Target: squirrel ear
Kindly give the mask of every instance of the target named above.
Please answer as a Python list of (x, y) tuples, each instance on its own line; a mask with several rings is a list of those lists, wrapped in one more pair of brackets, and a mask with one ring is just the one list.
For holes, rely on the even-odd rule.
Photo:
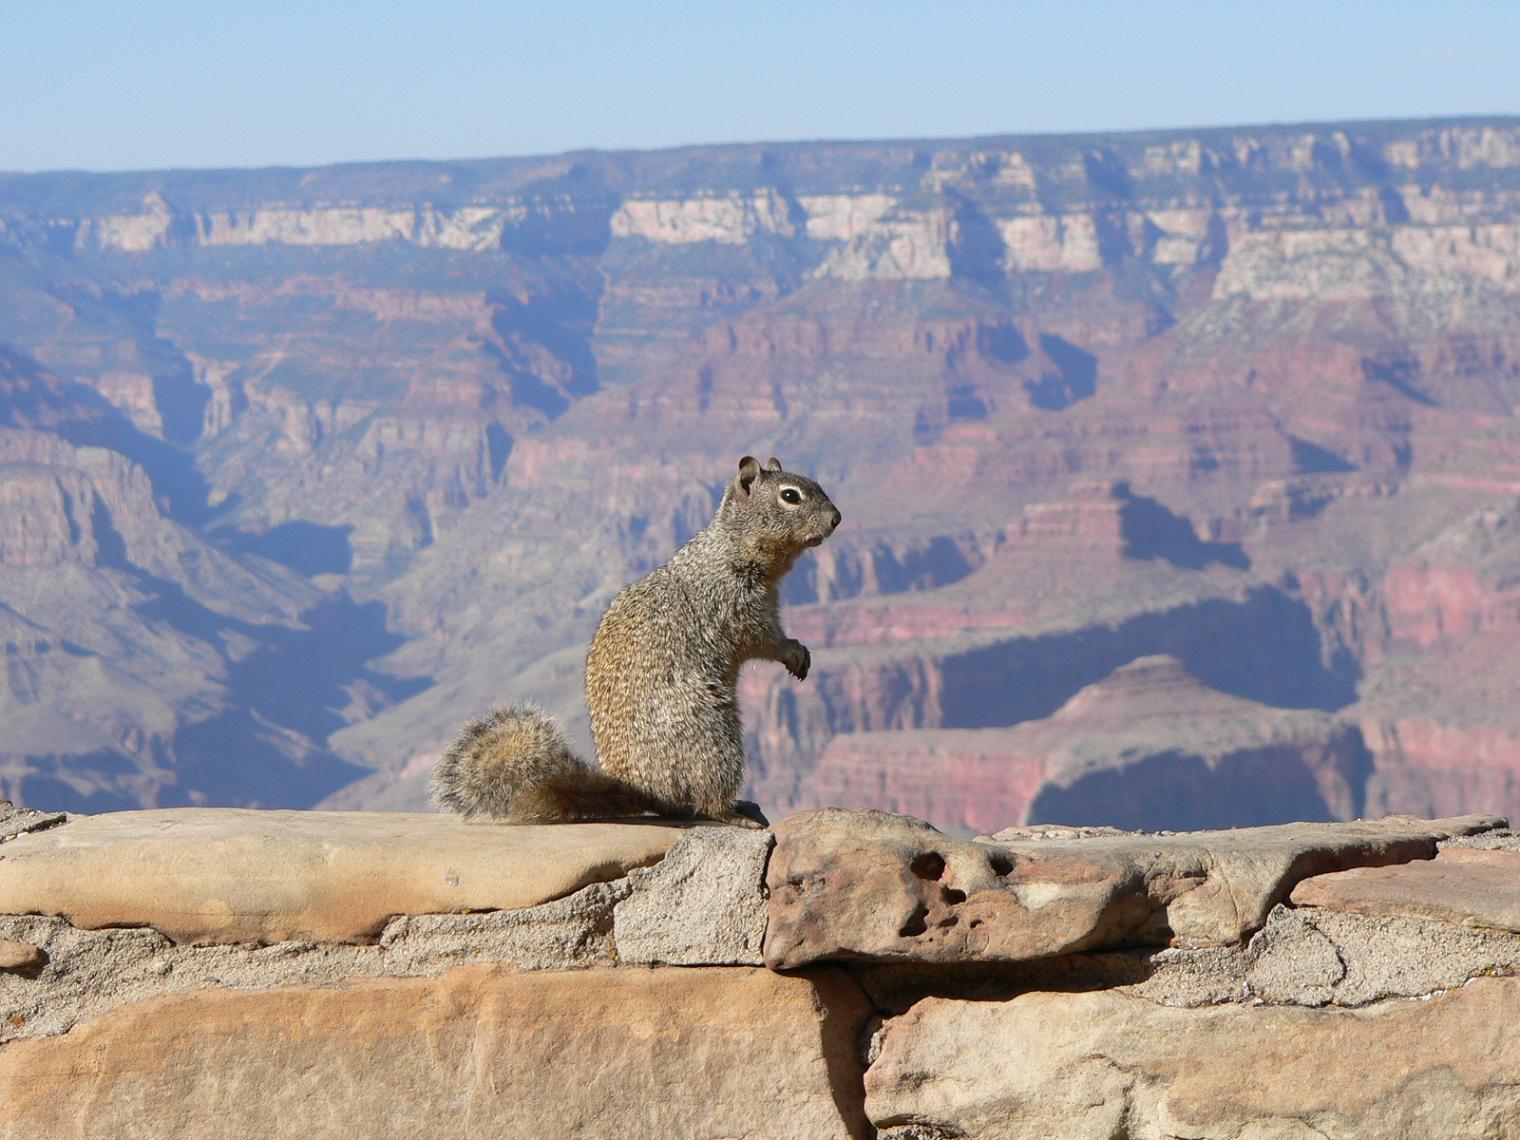
[(735, 481), (735, 487), (740, 493), (748, 495), (751, 486), (761, 473), (761, 468), (757, 460), (751, 456), (744, 456), (739, 463), (739, 469)]
[(777, 457), (773, 456), (769, 458), (765, 468), (770, 471), (782, 471), (782, 465)]

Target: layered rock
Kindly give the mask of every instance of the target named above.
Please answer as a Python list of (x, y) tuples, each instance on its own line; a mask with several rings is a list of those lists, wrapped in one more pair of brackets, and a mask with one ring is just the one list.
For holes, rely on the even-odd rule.
[[(0, 1135), (20, 1137), (43, 1131), (115, 1137), (128, 1122), (183, 1137), (225, 1135), (230, 1128), (277, 1136), (342, 1132), (361, 1114), (375, 1136), (404, 1137), (431, 1130), (445, 1119), (463, 1135), (745, 1135), (841, 1137), (863, 1134), (859, 1110), (840, 1111), (830, 1079), (849, 1077), (851, 1032), (865, 1012), (864, 998), (848, 979), (825, 973), (814, 979), (786, 978), (753, 968), (667, 972), (592, 970), (528, 976), (502, 966), (460, 966), (434, 979), (374, 979), (332, 988), (291, 987), (160, 998), (123, 1007), (59, 1038), (14, 1042), (0, 1051), (0, 1086), (6, 1090), (7, 1111)], [(765, 1072), (765, 1094), (756, 1096), (755, 1071)], [(112, 1105), (108, 1115), (93, 1110), (102, 1097)]]
[(1503, 1028), (1520, 994), (1516, 980), (1483, 980), (1423, 1004), (1398, 1003), (1366, 1011), (1316, 1012), (1229, 1006), (1207, 1011), (1170, 1009), (1122, 994), (1029, 994), (1000, 1005), (927, 999), (883, 1031), (879, 1057), (868, 1073), (868, 1110), (881, 1136), (967, 1135), (1014, 1138), (1060, 1136), (1076, 1140), (1102, 1140), (1114, 1136), (1205, 1136), (1236, 1140), (1257, 1136), (1408, 1137), (1427, 1135), (1502, 1136), (1520, 1112), (1520, 1101), (1509, 1082), (1518, 1059)]
[[(466, 825), (444, 817), (182, 810), (76, 817), (4, 809), (0, 824), (0, 1136), (339, 1132), (361, 1117), (377, 1136), (412, 1136), (445, 1120), (463, 1135), (1084, 1136), (1503, 1136), (1515, 1118), (1520, 1059), (1505, 1044), (1517, 997), (1520, 840), (1497, 819), (1403, 819), (1158, 835), (1082, 827), (1012, 828), (970, 844), (906, 817), (837, 812), (791, 818), (769, 833), (690, 824)], [(894, 929), (900, 910), (939, 937)]]
[[(1505, 119), (899, 143), (820, 143), (278, 171), (0, 177), (0, 412), (0, 493), (13, 524), (0, 528), (9, 721), (26, 726), (0, 762), (6, 794), (87, 808), (205, 803), (421, 807), (425, 770), (460, 721), (499, 700), (537, 697), (580, 728), (577, 661), (605, 601), (700, 527), (738, 455), (773, 452), (820, 477), (844, 510), (845, 528), (792, 576), (789, 620), (814, 648), (818, 672), (803, 688), (757, 669), (744, 680), (755, 792), (771, 807), (894, 806), (970, 832), (1024, 816), (1194, 827), (1392, 811), (1453, 814), (1518, 806), (1514, 673), (1502, 664), (1515, 627), (1512, 503), (1520, 493), (1517, 126)], [(1176, 703), (1176, 717), (1081, 722), (1074, 699), (1133, 660), (1173, 656), (1218, 700), (1204, 716), (1216, 735), (1166, 749), (1202, 699), (1191, 681), (1156, 687), (1147, 700)], [(1103, 756), (1075, 755), (1068, 732), (1104, 739)]]
[(774, 968), (789, 968), (824, 959), (905, 960), (944, 962), (1019, 962), (1077, 952), (1142, 945), (1172, 945), (1190, 949), (1238, 944), (1264, 924), (1268, 913), (1300, 880), (1348, 867), (1378, 867), (1434, 857), (1437, 839), (1494, 829), (1504, 821), (1482, 817), (1437, 822), (1392, 818), (1372, 824), (1294, 825), (1223, 832), (1030, 840), (1026, 828), (974, 842), (952, 840), (911, 817), (827, 811), (794, 816), (778, 826), (778, 845), (766, 879), (772, 899), (765, 958)]

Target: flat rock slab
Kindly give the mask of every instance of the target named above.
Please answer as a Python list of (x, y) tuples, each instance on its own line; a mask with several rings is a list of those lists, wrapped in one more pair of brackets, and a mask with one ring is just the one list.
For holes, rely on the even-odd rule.
[(827, 968), (808, 978), (780, 976), (758, 968), (606, 969), (520, 975), (500, 966), (463, 966), (434, 979), (374, 979), (343, 986), (204, 991), (128, 1004), (59, 1036), (10, 1043), (0, 1050), (0, 1138), (120, 1137), (128, 1121), (144, 1135), (187, 1138), (364, 1136), (551, 1137), (845, 1137), (865, 1134), (858, 1038), (870, 1009), (857, 984)]
[(591, 883), (622, 878), (630, 869), (655, 863), (686, 832), (676, 825), (595, 823), (549, 826), (474, 824), (440, 814), (184, 809), (117, 812), (76, 818), (64, 826), (19, 836), (0, 846), (0, 913), (58, 915), (85, 929), (149, 925), (177, 942), (373, 941), (394, 915), (523, 908), (563, 897)]
[(1481, 979), (1425, 1001), (1396, 1001), (1356, 1010), (1230, 1005), (1207, 1009), (1177, 1009), (1112, 992), (1026, 994), (1007, 1002), (969, 1002), (929, 997), (885, 1025), (878, 1038), (879, 1053), (866, 1074), (867, 1112), (883, 1140), (964, 1135), (1005, 1140), (1111, 1140), (1115, 1137), (1207, 1137), (1211, 1140), (1351, 1140), (1515, 1136), (1520, 1113), (1520, 979)]
[(955, 840), (912, 817), (832, 809), (800, 814), (779, 822), (767, 875), (770, 903), (764, 958), (775, 969), (831, 959), (944, 962), (1021, 961), (1088, 950), (1144, 946), (1208, 947), (1238, 945), (1264, 924), (1269, 911), (1306, 877), (1358, 866), (1381, 865), (1435, 857), (1438, 839), (1500, 827), (1504, 821), (1486, 815), (1431, 821), (1403, 817), (1335, 824), (1297, 824), (1207, 832), (1031, 839), (1023, 829), (987, 842)]
[(1289, 897), (1293, 905), (1361, 914), (1433, 920), (1468, 927), (1520, 932), (1520, 851), (1448, 848), (1432, 860), (1389, 867), (1361, 868), (1317, 876), (1298, 883)]

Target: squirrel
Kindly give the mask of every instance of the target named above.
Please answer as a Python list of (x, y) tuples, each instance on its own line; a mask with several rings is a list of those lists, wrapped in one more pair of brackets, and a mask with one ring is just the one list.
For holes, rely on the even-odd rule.
[(743, 780), (744, 758), (736, 689), (740, 666), (749, 659), (777, 660), (799, 681), (807, 677), (811, 659), (808, 648), (782, 631), (778, 610), (778, 584), (804, 551), (825, 541), (841, 523), (841, 514), (816, 481), (785, 471), (774, 456), (763, 466), (752, 456), (744, 456), (711, 521), (662, 566), (620, 591), (603, 617), (586, 656), (586, 689), (599, 770), (575, 756), (556, 723), (531, 704), (502, 708), (469, 723), (434, 771), (434, 795), (439, 804), (463, 814), (526, 823), (619, 818), (645, 814), (708, 818), (755, 828), (766, 825), (756, 808), (734, 801)]

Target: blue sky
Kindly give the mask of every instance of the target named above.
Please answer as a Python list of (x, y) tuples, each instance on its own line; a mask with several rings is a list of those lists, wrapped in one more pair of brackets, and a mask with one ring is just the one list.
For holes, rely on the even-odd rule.
[(288, 2), (0, 0), (0, 170), (304, 165), (357, 160), (540, 154), (580, 148), (655, 148), (689, 143), (821, 138), (918, 137), (1520, 112), (1520, 5), (1510, 0), (1176, 2), (952, 3), (713, 2), (405, 3)]

